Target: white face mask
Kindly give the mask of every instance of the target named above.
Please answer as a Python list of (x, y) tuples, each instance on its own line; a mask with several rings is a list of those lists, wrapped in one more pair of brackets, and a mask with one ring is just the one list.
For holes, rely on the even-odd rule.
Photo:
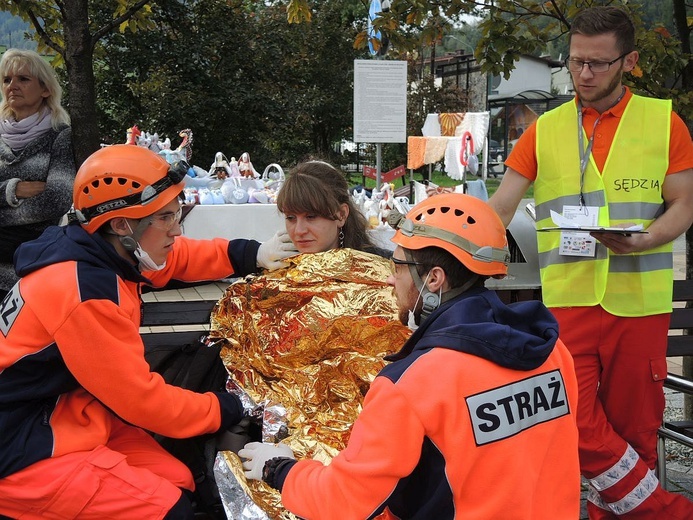
[(413, 308), (408, 311), (408, 321), (407, 325), (410, 330), (415, 331), (420, 327), (416, 322), (416, 318), (415, 316), (414, 309), (416, 309), (418, 304), (421, 299), (424, 289), (426, 289), (426, 284), (428, 279), (430, 275), (430, 271), (429, 271), (424, 281), (420, 290)]
[(159, 271), (163, 269), (166, 265), (166, 260), (161, 264), (156, 264), (147, 252), (141, 248), (138, 242), (138, 246), (134, 253), (138, 261), (138, 266), (141, 271)]
[[(134, 251), (134, 254), (138, 261), (138, 267), (140, 271), (159, 271), (163, 269), (166, 265), (166, 260), (161, 264), (156, 264), (150, 256), (141, 246), (137, 240), (137, 247)], [(131, 234), (134, 234), (129, 224), (126, 219), (127, 226), (130, 230)]]
[(415, 315), (413, 311), (409, 309), (408, 314), (408, 320), (407, 325), (409, 329), (413, 331), (412, 332), (416, 331), (419, 327), (416, 323), (415, 319)]

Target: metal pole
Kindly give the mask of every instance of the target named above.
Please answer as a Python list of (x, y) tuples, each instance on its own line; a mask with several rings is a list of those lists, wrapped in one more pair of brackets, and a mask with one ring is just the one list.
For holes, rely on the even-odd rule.
[(381, 160), (382, 144), (377, 142), (376, 147), (376, 190), (380, 190), (381, 180)]

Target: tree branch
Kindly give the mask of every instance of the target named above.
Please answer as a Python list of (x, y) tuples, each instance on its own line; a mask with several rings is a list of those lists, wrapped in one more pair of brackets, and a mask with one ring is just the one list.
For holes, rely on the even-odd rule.
[(27, 9), (22, 0), (10, 0), (17, 6), (20, 11), (24, 12), (29, 19), (31, 24), (43, 43), (64, 57), (64, 48), (55, 43), (44, 29), (36, 15), (31, 9)]
[(123, 22), (129, 19), (139, 10), (151, 0), (140, 0), (120, 16), (116, 18), (98, 30), (92, 35), (91, 41), (92, 49), (98, 41), (106, 34), (107, 34), (117, 27)]
[(558, 6), (556, 2), (556, 0), (551, 0), (551, 2), (550, 2), (554, 9), (555, 14), (556, 12), (556, 16), (569, 30), (570, 28), (570, 24), (561, 11)]

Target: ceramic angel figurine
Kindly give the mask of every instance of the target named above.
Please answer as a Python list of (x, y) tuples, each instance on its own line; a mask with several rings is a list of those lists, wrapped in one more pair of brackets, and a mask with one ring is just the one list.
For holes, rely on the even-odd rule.
[(382, 197), (379, 201), (379, 205), (380, 217), (381, 221), (386, 222), (389, 214), (394, 208), (394, 192), (393, 185), (389, 183), (383, 183), (380, 190)]
[(226, 179), (232, 175), (232, 171), (228, 161), (225, 156), (222, 152), (217, 152), (215, 155), (215, 159), (210, 168), (209, 173), (210, 177), (213, 177), (222, 180)]
[(239, 170), (238, 162), (235, 157), (232, 157), (229, 163), (230, 173), (230, 177), (241, 177), (240, 168)]
[(238, 163), (238, 167), (242, 176), (248, 178), (257, 178), (260, 176), (253, 166), (248, 152), (244, 152), (240, 157), (240, 159)]
[(183, 155), (177, 150), (171, 150), (171, 142), (169, 138), (166, 138), (162, 145), (162, 149), (158, 152), (160, 156), (161, 155), (171, 164), (184, 159)]
[(159, 141), (159, 137), (158, 133), (154, 132), (156, 133), (150, 135), (150, 142), (149, 149), (157, 153), (162, 149), (162, 147)]
[(147, 131), (141, 133), (139, 137), (137, 139), (137, 145), (144, 148), (148, 148), (151, 144), (151, 139)]

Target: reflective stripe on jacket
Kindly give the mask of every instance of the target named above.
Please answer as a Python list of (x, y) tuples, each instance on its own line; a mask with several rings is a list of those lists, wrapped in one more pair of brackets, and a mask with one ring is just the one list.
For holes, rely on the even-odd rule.
[[(620, 316), (639, 316), (671, 312), (673, 273), (672, 243), (666, 244), (644, 252), (621, 255), (612, 253), (598, 242), (595, 257), (586, 257), (559, 255), (560, 232), (538, 233), (539, 258), (544, 302), (550, 307), (583, 306), (599, 305), (612, 314)], [(616, 226), (623, 223), (643, 224), (645, 230), (664, 210), (662, 187), (668, 166), (671, 108), (671, 101), (646, 98), (634, 95), (626, 107), (601, 175), (591, 156), (584, 175), (583, 195), (586, 205), (599, 207), (598, 226)], [(538, 228), (554, 226), (549, 213), (552, 209), (561, 215), (565, 206), (578, 206), (580, 193), (580, 163), (577, 132), (578, 119), (576, 103), (570, 102), (540, 116), (537, 125), (537, 150), (538, 172), (534, 187)]]

